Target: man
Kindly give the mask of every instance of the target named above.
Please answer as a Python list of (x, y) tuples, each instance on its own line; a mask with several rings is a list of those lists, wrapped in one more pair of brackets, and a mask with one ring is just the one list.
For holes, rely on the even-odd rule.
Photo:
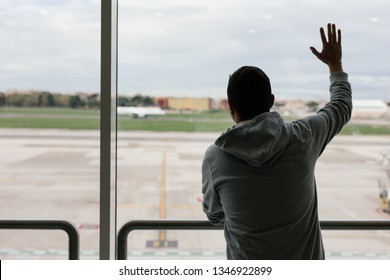
[(341, 31), (333, 24), (327, 24), (328, 40), (322, 27), (320, 31), (323, 47), (321, 53), (311, 46), (312, 53), (329, 67), (330, 75), (330, 102), (314, 115), (292, 122), (285, 122), (277, 112), (269, 112), (274, 100), (269, 80), (265, 73), (258, 68), (246, 66), (239, 69), (230, 76), (227, 92), (231, 115), (236, 124), (221, 135), (206, 151), (202, 166), (202, 175), (203, 209), (211, 223), (224, 226), (224, 232), (227, 245), (227, 259), (324, 259), (324, 251), (318, 216), (316, 186), (314, 172), (316, 161), (330, 141), (350, 119), (352, 109), (351, 90), (347, 75), (342, 69)]

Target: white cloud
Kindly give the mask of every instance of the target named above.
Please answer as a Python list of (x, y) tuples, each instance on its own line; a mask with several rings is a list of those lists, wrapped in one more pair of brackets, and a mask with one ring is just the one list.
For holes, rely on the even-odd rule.
[[(99, 74), (100, 16), (99, 3), (80, 1), (2, 1), (0, 9), (3, 13), (1, 28), (1, 33), (7, 40), (7, 44), (0, 45), (0, 58), (3, 64), (10, 66), (14, 65), (19, 67), (8, 67), (8, 71), (0, 79), (0, 91), (9, 88), (34, 88), (58, 91), (67, 91), (92, 89), (96, 90), (99, 86), (95, 78)], [(89, 82), (85, 77), (92, 77), (93, 83)]]

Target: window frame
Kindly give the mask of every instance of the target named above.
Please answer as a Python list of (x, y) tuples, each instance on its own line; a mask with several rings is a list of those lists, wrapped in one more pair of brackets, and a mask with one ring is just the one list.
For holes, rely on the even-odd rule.
[(116, 110), (117, 96), (117, 68), (118, 63), (117, 59), (118, 15), (118, 0), (101, 0), (101, 70), (100, 84), (101, 94), (100, 123), (100, 201), (99, 206), (100, 210), (99, 217), (100, 221), (99, 244), (99, 259), (104, 260), (116, 259), (117, 251), (117, 243), (116, 239), (117, 225), (117, 170), (116, 166), (117, 158), (117, 114)]

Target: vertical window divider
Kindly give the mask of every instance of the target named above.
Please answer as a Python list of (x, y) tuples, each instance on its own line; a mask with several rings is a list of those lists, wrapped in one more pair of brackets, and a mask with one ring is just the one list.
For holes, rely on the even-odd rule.
[(100, 112), (100, 201), (99, 205), (100, 209), (99, 216), (100, 221), (99, 244), (99, 259), (104, 260), (115, 259), (117, 256), (117, 240), (116, 236), (117, 224), (117, 168), (116, 164), (117, 160), (117, 72), (117, 56), (118, 0), (101, 0), (101, 60), (100, 95), (101, 99)]

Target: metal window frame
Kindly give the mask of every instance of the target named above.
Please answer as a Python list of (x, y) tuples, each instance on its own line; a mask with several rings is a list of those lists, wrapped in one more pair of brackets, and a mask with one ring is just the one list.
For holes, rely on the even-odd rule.
[(101, 0), (101, 76), (100, 80), (101, 86), (100, 129), (100, 215), (99, 252), (99, 259), (104, 260), (115, 259), (117, 248), (116, 240), (117, 222), (117, 170), (116, 166), (117, 148), (117, 114), (116, 110), (117, 94), (117, 48), (118, 0)]

